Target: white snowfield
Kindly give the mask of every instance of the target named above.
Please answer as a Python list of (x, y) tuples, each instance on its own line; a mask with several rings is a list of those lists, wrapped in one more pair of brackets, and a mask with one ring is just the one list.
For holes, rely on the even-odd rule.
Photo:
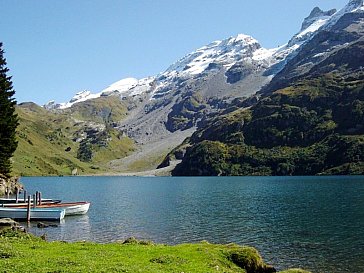
[(307, 28), (306, 29), (302, 31), (297, 35), (296, 36), (300, 38), (303, 37), (308, 34), (316, 32), (319, 29), (324, 25), (328, 22), (327, 21), (332, 17), (328, 16), (323, 16), (321, 17), (320, 17)]
[(102, 89), (101, 95), (105, 95), (108, 93), (116, 92), (120, 93), (121, 96), (136, 96), (148, 91), (151, 85), (154, 80), (154, 77), (147, 77), (149, 78), (144, 78), (139, 80), (134, 78), (128, 78), (124, 79), (112, 84), (107, 88), (103, 90)]
[[(71, 107), (73, 104), (100, 97), (100, 95), (99, 93), (95, 94), (92, 94), (91, 91), (84, 90), (77, 93), (76, 94), (69, 102), (65, 103), (60, 103), (58, 107), (60, 109), (65, 109)], [(54, 103), (54, 101), (50, 101), (53, 103)]]
[(49, 102), (45, 107), (50, 106), (54, 108), (64, 109), (72, 106), (73, 104), (107, 95), (116, 93), (122, 97), (131, 96), (137, 96), (147, 92), (151, 93), (150, 99), (154, 99), (154, 95), (159, 92), (165, 92), (165, 94), (171, 91), (170, 85), (180, 79), (184, 79), (195, 78), (208, 70), (217, 67), (222, 67), (227, 70), (238, 62), (245, 60), (249, 63), (254, 62), (267, 66), (271, 66), (280, 62), (285, 62), (297, 53), (300, 47), (312, 38), (321, 29), (329, 28), (334, 25), (343, 16), (348, 13), (364, 12), (364, 0), (351, 0), (344, 8), (330, 16), (321, 16), (310, 18), (312, 23), (295, 35), (288, 43), (276, 48), (270, 49), (263, 48), (256, 39), (248, 35), (242, 34), (220, 41), (215, 41), (185, 56), (173, 64), (164, 72), (154, 77), (150, 77), (142, 79), (129, 78), (123, 79), (112, 84), (100, 92), (94, 94), (89, 91), (83, 91), (76, 94), (69, 102), (65, 103), (57, 104), (53, 101)]
[[(122, 96), (136, 96), (148, 91), (150, 89), (150, 85), (154, 80), (153, 76), (152, 77), (144, 78), (139, 80), (134, 78), (129, 78), (123, 79), (112, 84), (107, 88), (98, 93), (93, 94), (89, 91), (85, 90), (77, 93), (69, 102), (57, 104), (56, 108), (60, 109), (64, 109), (68, 108), (77, 103), (92, 99), (98, 98), (102, 96), (107, 96), (115, 92), (119, 93), (121, 97)], [(46, 105), (55, 105), (55, 101), (51, 101)]]

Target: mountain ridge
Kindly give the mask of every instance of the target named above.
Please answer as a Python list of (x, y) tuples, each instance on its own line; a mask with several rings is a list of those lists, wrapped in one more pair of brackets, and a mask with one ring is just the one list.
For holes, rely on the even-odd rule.
[[(259, 42), (250, 35), (240, 34), (221, 40), (217, 40), (207, 45), (203, 46), (181, 58), (171, 65), (163, 72), (156, 75), (141, 79), (131, 78), (125, 78), (113, 83), (108, 87), (99, 92), (94, 94), (87, 90), (78, 92), (69, 102), (63, 103), (58, 103), (51, 101), (43, 106), (50, 109), (63, 109), (71, 106), (76, 103), (102, 96), (106, 96), (114, 92), (123, 95), (128, 95), (128, 91), (134, 90), (136, 86), (142, 86), (146, 88), (145, 92), (153, 92), (151, 98), (167, 85), (166, 78), (183, 77), (187, 75), (195, 75), (203, 73), (208, 68), (213, 69), (212, 67), (217, 63), (225, 65), (228, 70), (240, 60), (245, 58), (245, 53), (255, 61), (260, 61), (267, 62), (268, 65), (273, 65), (278, 62), (273, 59), (281, 59), (292, 53), (320, 27), (325, 23), (316, 21), (322, 21), (323, 16), (325, 22), (336, 12), (336, 8), (325, 12), (317, 7), (314, 8), (309, 16), (305, 18), (300, 31), (291, 38), (288, 43), (280, 47), (269, 49), (262, 47)], [(137, 95), (144, 92), (129, 92), (131, 96)], [(148, 86), (155, 90), (148, 89)], [(301, 39), (299, 42), (297, 36)], [(153, 84), (153, 81), (158, 82)]]
[[(132, 78), (123, 79), (111, 85), (99, 93), (93, 94), (87, 92), (79, 93), (69, 103), (58, 104), (53, 102), (45, 105), (45, 109), (59, 110), (68, 108), (78, 103), (82, 103), (90, 99), (107, 96), (116, 96), (122, 99), (132, 98), (136, 102), (126, 119), (119, 122), (118, 128), (123, 131), (138, 143), (147, 143), (160, 140), (179, 130), (186, 130), (194, 127), (202, 120), (207, 113), (214, 112), (223, 104), (234, 98), (245, 97), (250, 97), (267, 85), (278, 72), (282, 70), (290, 56), (293, 56), (303, 43), (312, 36), (317, 29), (305, 30), (305, 35), (296, 34), (295, 37), (301, 36), (294, 43), (292, 38), (289, 43), (274, 49), (266, 49), (261, 46), (258, 41), (248, 35), (241, 34), (220, 41), (216, 41), (202, 47), (178, 60), (163, 72), (155, 76), (139, 80)], [(198, 96), (201, 107), (197, 108), (190, 106), (191, 98)]]
[[(197, 141), (196, 135), (212, 125), (211, 121), (217, 119), (218, 129), (216, 133), (226, 137), (224, 141), (240, 143), (246, 136), (240, 131), (247, 124), (249, 115), (243, 114), (243, 120), (231, 124), (228, 117), (227, 130), (235, 131), (230, 135), (226, 135), (222, 130), (224, 123), (219, 117), (258, 105), (278, 90), (283, 90), (307, 79), (308, 83), (315, 77), (326, 81), (322, 75), (333, 72), (332, 62), (337, 65), (337, 69), (344, 69), (344, 65), (340, 60), (348, 61), (350, 65), (348, 72), (355, 73), (360, 67), (355, 68), (356, 62), (354, 57), (349, 56), (349, 47), (361, 57), (361, 43), (355, 39), (361, 35), (363, 1), (351, 0), (348, 5), (339, 11), (324, 11), (316, 7), (304, 21), (301, 30), (284, 45), (273, 49), (265, 49), (251, 36), (242, 34), (219, 41), (212, 42), (183, 57), (158, 75), (142, 79), (129, 78), (118, 81), (96, 94), (89, 91), (80, 92), (67, 103), (50, 102), (43, 108), (51, 114), (67, 115), (72, 119), (88, 125), (83, 129), (77, 132), (80, 142), (72, 144), (73, 149), (78, 149), (83, 160), (87, 159), (95, 167), (97, 162), (92, 158), (102, 149), (107, 148), (112, 140), (114, 144), (125, 137), (131, 141), (120, 157), (108, 150), (106, 157), (111, 161), (102, 163), (102, 169), (112, 168), (113, 171), (136, 171), (158, 167), (166, 154), (170, 154), (162, 165), (176, 158), (183, 161), (187, 146), (198, 145), (188, 140)], [(306, 117), (307, 110), (298, 110), (299, 115)], [(180, 147), (176, 148), (186, 137), (188, 139)], [(293, 104), (292, 109), (299, 106)]]

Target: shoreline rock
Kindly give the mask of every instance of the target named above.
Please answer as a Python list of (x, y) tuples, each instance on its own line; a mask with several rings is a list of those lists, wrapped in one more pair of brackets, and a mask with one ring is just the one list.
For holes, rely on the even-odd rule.
[(0, 231), (4, 230), (5, 229), (10, 229), (14, 231), (18, 231), (23, 232), (25, 231), (24, 227), (22, 227), (19, 223), (14, 220), (10, 218), (3, 218), (1, 219), (0, 220)]
[(17, 190), (21, 190), (23, 189), (23, 185), (20, 182), (20, 177), (11, 177), (9, 178), (2, 174), (0, 174), (0, 196), (5, 196), (7, 193), (12, 194), (16, 194)]

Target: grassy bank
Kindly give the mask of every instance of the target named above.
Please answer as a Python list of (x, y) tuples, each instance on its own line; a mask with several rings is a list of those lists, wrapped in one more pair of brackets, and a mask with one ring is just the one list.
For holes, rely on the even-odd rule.
[[(179, 272), (203, 273), (212, 272), (243, 272), (254, 273), (275, 272), (273, 267), (265, 264), (257, 251), (250, 247), (242, 247), (234, 244), (224, 245), (217, 245), (204, 242), (196, 244), (184, 244), (175, 246), (157, 245), (150, 242), (139, 241), (131, 239), (119, 243), (99, 244), (88, 242), (71, 243), (59, 242), (47, 242), (29, 234), (9, 230), (0, 232), (0, 267), (2, 272), (141, 272), (146, 273)], [(298, 271), (292, 270), (284, 273), (308, 273), (305, 271)]]

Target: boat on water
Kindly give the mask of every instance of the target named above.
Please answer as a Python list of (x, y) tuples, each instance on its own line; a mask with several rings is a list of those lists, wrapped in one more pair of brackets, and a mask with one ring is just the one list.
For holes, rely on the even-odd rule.
[[(64, 209), (65, 211), (65, 216), (86, 214), (88, 211), (90, 206), (90, 202), (72, 202), (64, 203), (44, 204), (42, 200), (42, 204), (36, 206), (37, 208), (46, 209)], [(28, 206), (25, 204), (4, 204), (4, 207), (13, 208), (25, 208)]]
[[(65, 209), (57, 208), (51, 208), (53, 209), (45, 208), (31, 208), (29, 214), (30, 212), (30, 220), (39, 220), (58, 221), (63, 219), (65, 215)], [(0, 208), (0, 218), (9, 218), (17, 220), (27, 220), (27, 208), (1, 207)]]

